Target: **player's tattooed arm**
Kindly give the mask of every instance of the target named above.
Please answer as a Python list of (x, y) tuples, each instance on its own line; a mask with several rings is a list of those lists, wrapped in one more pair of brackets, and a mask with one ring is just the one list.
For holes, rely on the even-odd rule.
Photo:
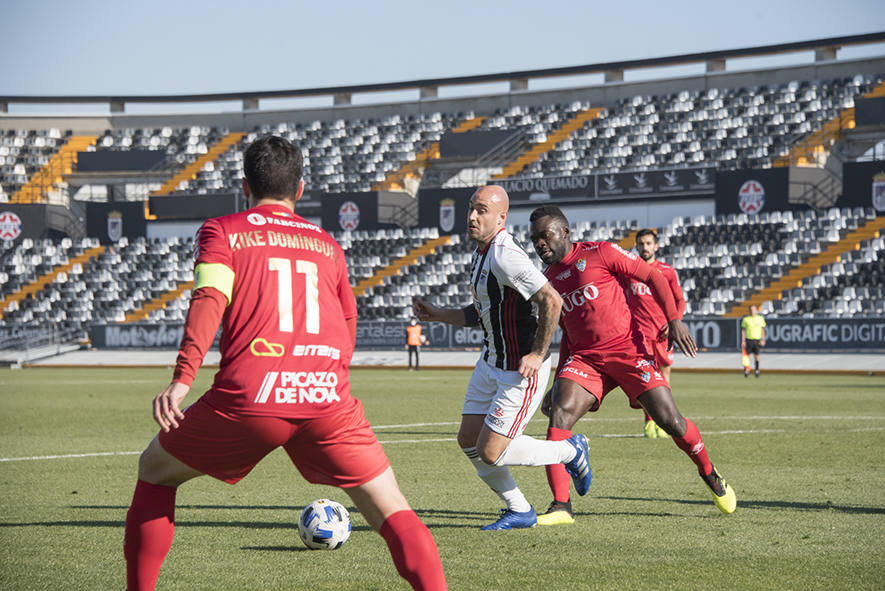
[(562, 299), (556, 291), (548, 282), (532, 296), (531, 301), (538, 305), (538, 325), (533, 345), (532, 350), (520, 360), (519, 372), (524, 378), (529, 378), (537, 374), (547, 355), (548, 349), (556, 328), (560, 314), (562, 303)]

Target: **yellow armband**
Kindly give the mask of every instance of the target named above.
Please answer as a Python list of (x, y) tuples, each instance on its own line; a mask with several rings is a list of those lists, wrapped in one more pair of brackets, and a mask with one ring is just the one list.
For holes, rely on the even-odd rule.
[(228, 305), (231, 301), (233, 284), (235, 275), (231, 268), (221, 263), (199, 263), (195, 269), (195, 280), (194, 291), (204, 287), (212, 287), (218, 290), (226, 297)]

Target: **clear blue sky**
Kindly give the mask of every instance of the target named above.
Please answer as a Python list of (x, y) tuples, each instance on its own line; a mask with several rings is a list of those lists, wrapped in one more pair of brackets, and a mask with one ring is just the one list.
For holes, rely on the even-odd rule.
[[(796, 41), (885, 30), (885, 9), (881, 0), (846, 0), (634, 1), (610, 2), (549, 0), (490, 2), (481, 0), (403, 1), (318, 1), (224, 0), (210, 1), (168, 0), (130, 1), (78, 0), (73, 2), (0, 0), (3, 29), (0, 41), (0, 94), (33, 95), (100, 94), (178, 94), (303, 88), (442, 77), (583, 64)], [(843, 50), (839, 57), (867, 54), (885, 55), (881, 45), (863, 50)]]

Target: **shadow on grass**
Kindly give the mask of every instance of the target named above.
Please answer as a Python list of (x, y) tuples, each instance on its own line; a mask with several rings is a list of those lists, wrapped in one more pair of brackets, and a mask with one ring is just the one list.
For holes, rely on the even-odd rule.
[(295, 552), (308, 551), (312, 551), (309, 548), (302, 546), (243, 546), (239, 550), (264, 551)]
[[(185, 527), (216, 527), (258, 529), (284, 529), (297, 530), (297, 523), (277, 522), (233, 521), (229, 522), (209, 521), (184, 521), (178, 520), (174, 523), (176, 528)], [(72, 520), (68, 521), (0, 522), (0, 528), (15, 527), (102, 527), (123, 528), (126, 523), (122, 520)], [(351, 528), (355, 531), (372, 531), (368, 525), (359, 525)]]
[[(852, 514), (885, 514), (885, 507), (870, 507), (837, 505), (829, 501), (818, 503), (812, 503), (783, 500), (776, 501), (756, 500), (749, 500), (738, 498), (738, 508), (751, 509), (783, 509), (803, 511), (835, 511)], [(710, 501), (703, 500), (669, 499), (641, 497), (623, 497), (601, 496), (596, 498), (601, 500), (657, 502), (663, 501), (691, 505), (709, 505)]]

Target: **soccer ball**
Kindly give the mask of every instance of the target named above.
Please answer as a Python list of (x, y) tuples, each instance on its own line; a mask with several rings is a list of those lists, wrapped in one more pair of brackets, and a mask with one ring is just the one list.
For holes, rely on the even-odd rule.
[(348, 512), (345, 507), (334, 501), (327, 499), (319, 499), (306, 506), (301, 512), (298, 522), (298, 530), (300, 538), (308, 548), (315, 550), (334, 550), (340, 548), (349, 538), (351, 531), (351, 521)]

